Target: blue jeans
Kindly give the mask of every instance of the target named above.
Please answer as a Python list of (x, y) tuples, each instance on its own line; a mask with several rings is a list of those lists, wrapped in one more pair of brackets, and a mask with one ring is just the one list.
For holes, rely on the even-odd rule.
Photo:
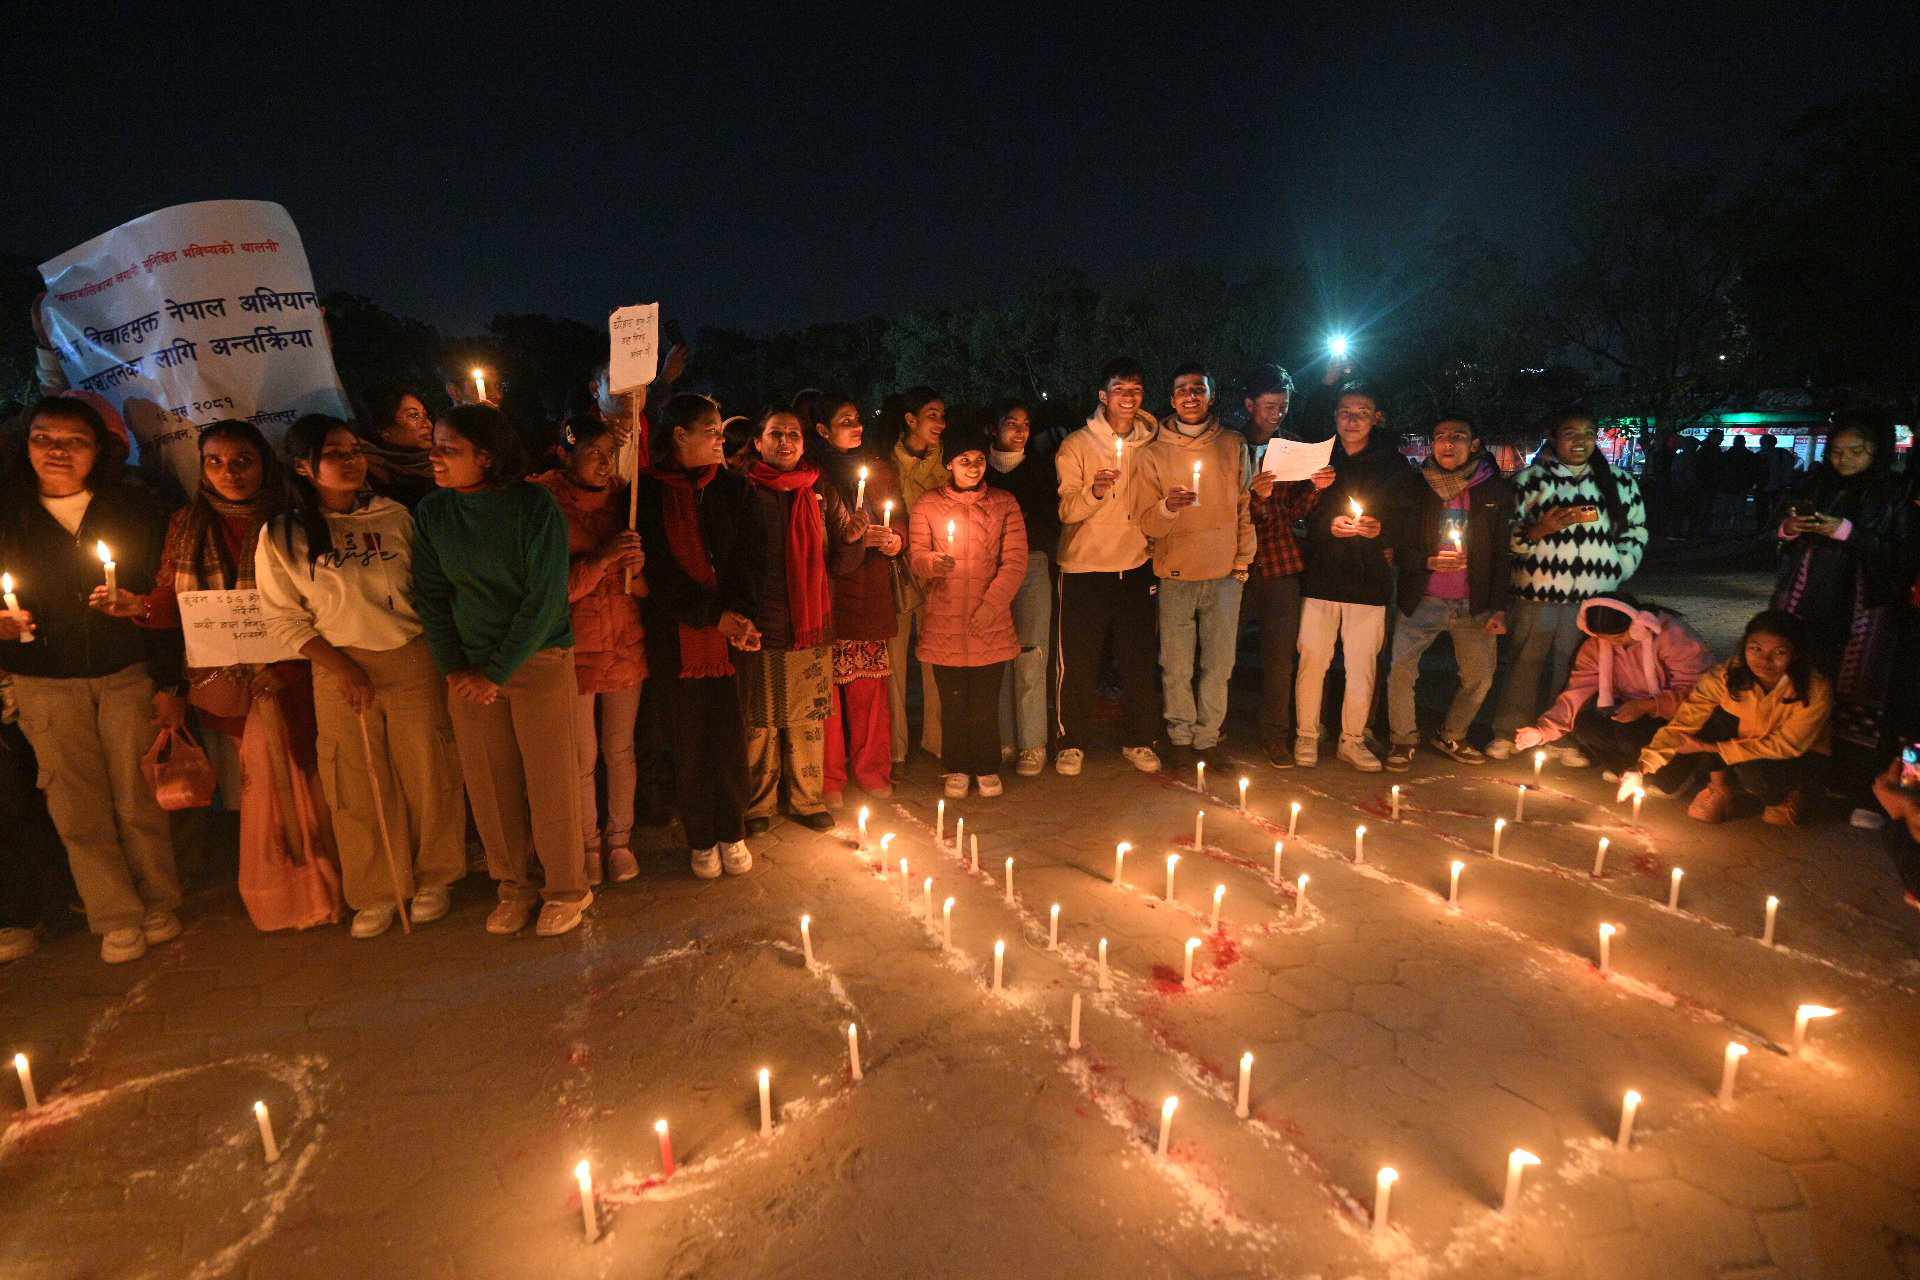
[(1047, 747), (1047, 683), (1051, 662), (1052, 611), (1054, 598), (1048, 553), (1030, 550), (1025, 578), (1012, 604), (1013, 620), (1022, 650), (1011, 663), (1011, 676), (1002, 686), (999, 707), (1000, 741), (1021, 751)]
[[(1511, 739), (1519, 728), (1532, 724), (1549, 700), (1565, 687), (1576, 651), (1584, 637), (1576, 625), (1580, 602), (1555, 602), (1514, 599), (1508, 610), (1510, 672), (1492, 723), (1495, 739)], [(1544, 699), (1540, 686), (1544, 668), (1551, 685)]]
[[(1243, 584), (1231, 576), (1199, 581), (1165, 578), (1159, 579), (1160, 662), (1163, 679), (1164, 717), (1170, 742), (1204, 751), (1217, 745), (1228, 706), (1228, 685), (1233, 667)], [(1198, 707), (1194, 682), (1196, 639), (1199, 653)]]
[(1439, 736), (1451, 741), (1462, 740), (1492, 686), (1497, 662), (1497, 638), (1485, 630), (1486, 615), (1473, 615), (1468, 600), (1424, 596), (1412, 614), (1398, 617), (1393, 635), (1392, 660), (1388, 684), (1388, 703), (1392, 742), (1396, 745), (1417, 745), (1418, 740), (1415, 692), (1422, 655), (1443, 632), (1450, 635), (1461, 682), (1445, 717)]

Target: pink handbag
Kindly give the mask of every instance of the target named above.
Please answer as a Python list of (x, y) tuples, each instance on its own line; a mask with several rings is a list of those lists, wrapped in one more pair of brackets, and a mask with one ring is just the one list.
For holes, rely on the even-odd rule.
[(159, 807), (169, 811), (209, 806), (212, 802), (216, 786), (215, 772), (207, 755), (185, 728), (178, 730), (162, 729), (147, 753), (142, 758), (141, 766)]

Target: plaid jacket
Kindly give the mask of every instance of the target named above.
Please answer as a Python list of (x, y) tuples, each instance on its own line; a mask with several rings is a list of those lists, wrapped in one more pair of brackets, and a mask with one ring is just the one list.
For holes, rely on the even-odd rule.
[(1314, 510), (1321, 492), (1309, 480), (1274, 484), (1270, 497), (1263, 499), (1257, 494), (1249, 495), (1250, 512), (1256, 533), (1257, 544), (1252, 572), (1263, 579), (1299, 574), (1306, 566), (1302, 549), (1292, 526)]

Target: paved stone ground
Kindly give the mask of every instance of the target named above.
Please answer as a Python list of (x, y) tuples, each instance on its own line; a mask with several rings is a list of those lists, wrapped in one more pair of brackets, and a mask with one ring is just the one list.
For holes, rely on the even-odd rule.
[[(923, 760), (872, 824), (912, 866), (910, 893), (841, 832), (777, 828), (746, 879), (696, 883), (658, 831), (641, 880), (604, 892), (585, 929), (558, 941), (484, 936), (487, 886), (470, 878), (445, 922), (356, 944), (340, 928), (262, 937), (223, 883), (194, 896), (185, 937), (135, 965), (106, 969), (81, 935), (0, 971), (0, 1003), (11, 1046), (31, 1055), (44, 1108), (6, 1113), (0, 1135), (0, 1257), (9, 1276), (1247, 1276), (1920, 1277), (1920, 932), (1873, 840), (1836, 823), (1784, 834), (1749, 820), (1708, 832), (1657, 800), (1634, 826), (1595, 774), (1551, 770), (1493, 859), (1491, 820), (1511, 816), (1523, 763), (1472, 770), (1422, 757), (1391, 820), (1382, 776), (1250, 768), (1249, 813), (1236, 812), (1230, 779), (1145, 779), (1099, 752), (1081, 780), (1010, 781), (1005, 798), (951, 806), (980, 840), (981, 872), (932, 842), (934, 769)], [(1764, 578), (1649, 575), (1637, 588), (1677, 604), (1722, 648), (1764, 596)], [(585, 1243), (569, 1170), (587, 1157), (604, 1192), (602, 1240)], [(1521, 1146), (1542, 1157), (1512, 1217), (1498, 1214), (1508, 1152)], [(1399, 1169), (1390, 1234), (1371, 1240), (1365, 1220), (1381, 1164)], [(1800, 1060), (1785, 1051), (1800, 1002), (1839, 1007)], [(951, 951), (920, 907), (925, 876), (955, 902)], [(1623, 1089), (1646, 1095), (1632, 1151), (1610, 1148)], [(1749, 1047), (1731, 1107), (1714, 1102), (1728, 1041)], [(285, 1155), (264, 1164), (249, 1107), (269, 1104)], [(761, 1140), (754, 1072), (769, 1067), (778, 1127)], [(669, 1117), (681, 1170), (663, 1182), (652, 1123)], [(1153, 1158), (1160, 1101), (1179, 1096), (1169, 1159)], [(1271, 852), (1294, 799), (1305, 807), (1275, 884)], [(1234, 1116), (1235, 1066), (1252, 1051), (1252, 1117)], [(1757, 942), (1766, 894), (1782, 897), (1778, 949)], [(1600, 921), (1617, 923), (1611, 977), (1592, 963)], [(849, 1080), (844, 1026), (859, 1023), (866, 1078)], [(1073, 993), (1085, 998), (1082, 1050), (1067, 1047)], [(1449, 860), (1465, 861), (1459, 911), (1445, 905)], [(1202, 937), (1192, 986), (1179, 980), (1186, 938)], [(994, 940), (1007, 943), (1005, 991), (991, 991)], [(1096, 985), (1099, 938), (1109, 939), (1113, 989)], [(1664, 908), (1671, 866), (1686, 869), (1679, 911)], [(1123, 885), (1112, 884), (1114, 842), (1133, 841)], [(800, 955), (801, 913), (811, 913), (815, 966)], [(1059, 950), (1047, 949), (1048, 905), (1062, 904)], [(1605, 877), (1589, 874), (1599, 836), (1612, 840)], [(1218, 932), (1207, 921), (1214, 884), (1226, 889)], [(1354, 824), (1367, 824), (1365, 865), (1352, 862)], [(1193, 848), (1194, 809), (1208, 809), (1202, 848)], [(1167, 902), (1165, 855), (1183, 858)]]

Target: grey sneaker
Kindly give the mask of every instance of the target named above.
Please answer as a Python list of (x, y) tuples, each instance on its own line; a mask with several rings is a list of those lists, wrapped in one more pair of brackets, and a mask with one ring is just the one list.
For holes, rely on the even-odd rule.
[(392, 904), (379, 904), (357, 910), (350, 925), (350, 937), (362, 940), (380, 936), (390, 929), (397, 916), (397, 908)]
[(1015, 770), (1018, 776), (1027, 777), (1039, 776), (1044, 770), (1046, 761), (1046, 752), (1044, 746), (1022, 750), (1019, 754)]
[(1367, 772), (1377, 772), (1382, 770), (1382, 763), (1365, 744), (1363, 740), (1342, 738), (1337, 751), (1338, 758), (1358, 771)]
[(753, 868), (753, 859), (747, 843), (743, 840), (726, 843), (722, 848), (721, 859), (725, 872), (730, 875), (742, 875), (748, 873)]
[(1059, 752), (1055, 761), (1056, 772), (1061, 776), (1074, 777), (1079, 776), (1082, 772), (1084, 757), (1083, 750), (1076, 748), (1068, 748)]
[(1319, 759), (1318, 747), (1319, 743), (1317, 736), (1300, 735), (1296, 739), (1294, 754), (1295, 763), (1299, 766), (1308, 768), (1317, 766)]
[(450, 909), (450, 890), (444, 886), (430, 886), (419, 889), (412, 900), (409, 918), (412, 924), (430, 923), (445, 917)]
[(719, 878), (722, 873), (722, 862), (719, 846), (715, 846), (704, 849), (693, 850), (691, 854), (691, 868), (696, 877), (709, 880)]
[(1160, 772), (1161, 760), (1151, 747), (1143, 746), (1123, 747), (1121, 753), (1125, 760), (1139, 771), (1150, 773)]

